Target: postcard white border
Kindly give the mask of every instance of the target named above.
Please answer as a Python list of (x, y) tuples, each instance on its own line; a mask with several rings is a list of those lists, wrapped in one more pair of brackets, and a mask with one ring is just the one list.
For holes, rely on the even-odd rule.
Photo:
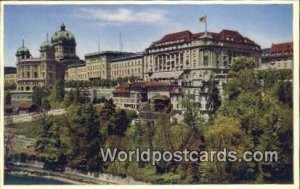
[[(0, 39), (0, 64), (1, 68), (0, 75), (1, 79), (0, 86), (1, 87), (0, 94), (0, 131), (1, 135), (0, 150), (0, 163), (1, 176), (0, 188), (15, 189), (41, 188), (46, 189), (51, 188), (62, 188), (67, 189), (80, 188), (97, 189), (101, 188), (110, 189), (128, 188), (132, 189), (143, 188), (143, 189), (152, 188), (178, 189), (185, 188), (191, 189), (195, 188), (208, 189), (214, 188), (227, 189), (253, 188), (272, 189), (281, 188), (279, 189), (288, 188), (299, 188), (299, 3), (297, 0), (275, 1), (227, 1), (219, 0), (217, 1), (10, 1), (0, 2), (1, 6), (0, 9), (1, 17), (0, 26), (1, 30)], [(71, 4), (78, 5), (100, 4), (107, 5), (112, 5), (117, 4), (124, 5), (128, 4), (132, 5), (155, 4), (161, 5), (166, 4), (187, 4), (185, 5), (192, 4), (289, 4), (293, 5), (293, 33), (294, 55), (294, 71), (293, 90), (294, 98), (293, 96), (294, 104), (294, 184), (261, 184), (257, 185), (253, 184), (238, 184), (214, 185), (210, 184), (196, 185), (122, 185), (30, 185), (26, 186), (14, 185), (3, 185), (4, 179), (2, 170), (4, 170), (4, 105), (3, 107), (4, 101), (4, 60), (3, 56), (4, 52), (4, 6), (7, 5), (73, 5)]]

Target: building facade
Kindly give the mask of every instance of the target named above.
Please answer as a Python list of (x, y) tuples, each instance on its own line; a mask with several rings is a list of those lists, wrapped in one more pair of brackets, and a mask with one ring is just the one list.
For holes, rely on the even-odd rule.
[(4, 78), (5, 84), (15, 84), (17, 83), (17, 79), (16, 68), (14, 67), (4, 67)]
[(143, 54), (141, 53), (135, 53), (137, 54), (132, 54), (124, 56), (117, 58), (112, 59), (111, 62), (110, 67), (111, 65), (111, 79), (114, 80), (121, 77), (123, 78), (128, 77), (135, 77), (141, 79), (143, 79)]
[(223, 86), (227, 83), (227, 78), (226, 76), (230, 65), (236, 56), (254, 57), (256, 69), (261, 65), (261, 47), (248, 38), (243, 36), (236, 31), (227, 30), (223, 30), (219, 33), (209, 32), (193, 33), (189, 31), (185, 31), (168, 34), (157, 41), (153, 42), (146, 50), (144, 56), (144, 80), (152, 82), (170, 81), (182, 87), (181, 95), (172, 97), (179, 100), (172, 102), (172, 107), (183, 111), (181, 103), (175, 103), (177, 102), (181, 102), (183, 97), (188, 95), (193, 97), (195, 102), (198, 106), (203, 117), (208, 119), (210, 110), (208, 102), (209, 94), (209, 87), (207, 84), (209, 81), (214, 82), (222, 97)]
[(257, 68), (261, 62), (261, 51), (260, 46), (255, 43), (251, 40), (235, 31), (227, 30), (223, 30), (219, 33), (208, 32), (196, 33), (195, 34), (188, 31), (184, 31), (166, 35), (159, 40), (152, 43), (148, 49), (147, 47), (144, 57), (144, 79), (149, 81), (170, 80), (174, 80), (175, 82), (187, 80), (190, 82), (196, 82), (200, 80), (207, 80), (215, 74), (226, 73), (234, 57), (241, 56), (253, 57), (255, 60)]
[[(227, 83), (226, 75), (230, 65), (235, 57), (242, 56), (253, 57), (257, 68), (261, 66), (261, 47), (247, 37), (242, 36), (239, 32), (230, 30), (223, 30), (218, 33), (214, 32), (207, 32), (193, 33), (188, 30), (169, 34), (154, 42), (142, 53), (135, 53), (115, 51), (104, 51), (86, 54), (85, 61), (80, 60), (76, 54), (76, 41), (74, 35), (62, 24), (59, 31), (55, 32), (52, 36), (50, 41), (47, 39), (40, 47), (40, 58), (34, 58), (32, 57), (28, 48), (23, 45), (18, 49), (16, 54), (17, 60), (17, 91), (14, 99), (24, 99), (19, 95), (23, 94), (29, 99), (33, 89), (38, 86), (49, 88), (53, 88), (58, 80), (74, 81), (78, 80), (83, 81), (89, 81), (102, 79), (111, 80), (115, 80), (119, 78), (134, 77), (144, 82), (125, 83), (118, 86), (112, 92), (113, 98), (118, 107), (135, 109), (136, 110), (140, 109), (141, 104), (149, 100), (167, 102), (171, 102), (172, 108), (178, 110), (182, 110), (181, 102), (184, 95), (193, 95), (202, 112), (207, 115), (208, 107), (207, 103), (208, 99), (208, 88), (205, 83), (212, 80), (218, 83), (217, 88), (222, 92), (223, 86)], [(269, 51), (265, 51), (265, 61), (272, 59), (269, 57), (281, 57), (280, 52), (286, 57), (292, 56), (288, 50), (290, 46), (283, 45), (274, 45)], [(7, 81), (13, 80), (13, 76), (7, 76)]]
[[(37, 87), (43, 87), (49, 89), (55, 87), (56, 83), (64, 79), (65, 71), (68, 66), (82, 64), (82, 62), (76, 55), (76, 42), (74, 37), (72, 33), (66, 30), (65, 24), (62, 24), (59, 31), (55, 32), (51, 38), (51, 40), (48, 40), (48, 34), (46, 41), (42, 43), (39, 49), (40, 53), (40, 57), (32, 57), (29, 49), (26, 46), (25, 48), (24, 41), (21, 47), (17, 49), (16, 56), (16, 81), (17, 87), (15, 91), (10, 91), (12, 98), (12, 102), (14, 105), (18, 104), (23, 101), (32, 101), (32, 94), (33, 90)], [(7, 78), (10, 76), (6, 76)]]
[(4, 77), (5, 83), (6, 84), (11, 84), (15, 83), (16, 85), (17, 81), (17, 74), (16, 73), (13, 73), (9, 74), (5, 74), (5, 79)]
[(175, 84), (168, 82), (146, 82), (142, 82), (124, 83), (116, 87), (114, 91), (112, 91), (113, 96), (113, 100), (117, 107), (131, 109), (139, 111), (143, 106), (145, 104), (160, 100), (169, 102), (172, 100), (173, 103), (176, 104), (179, 102), (180, 98), (173, 98), (173, 97), (182, 95), (181, 91), (181, 87)]
[(130, 77), (135, 77), (141, 79), (143, 78), (143, 57), (141, 53), (134, 53), (115, 51), (103, 51), (101, 52), (91, 53), (85, 55), (85, 64), (70, 66), (67, 68), (65, 77), (67, 81), (78, 80), (95, 80), (102, 79), (115, 80), (119, 78)]
[(80, 64), (75, 65), (69, 65), (65, 71), (65, 81), (84, 81), (88, 80), (87, 68), (85, 64)]
[(262, 63), (259, 69), (263, 70), (272, 69), (293, 69), (293, 43), (291, 42), (285, 42), (287, 43), (272, 44), (271, 48), (263, 49), (262, 58)]

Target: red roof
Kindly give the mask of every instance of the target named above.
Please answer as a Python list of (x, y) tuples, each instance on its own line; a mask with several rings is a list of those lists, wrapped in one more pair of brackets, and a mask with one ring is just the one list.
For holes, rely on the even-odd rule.
[[(170, 45), (168, 44), (162, 44), (162, 43), (174, 41), (173, 42), (180, 40), (178, 41), (181, 41), (177, 43), (188, 42), (189, 42), (193, 40), (197, 40), (206, 33), (202, 32), (194, 34), (187, 30), (184, 31), (178, 32), (165, 35), (160, 40), (153, 42), (153, 44), (149, 48), (154, 47), (158, 44), (160, 44), (159, 47), (168, 46)], [(260, 47), (255, 42), (246, 37), (242, 36), (239, 32), (231, 30), (227, 30), (223, 29), (220, 33), (210, 32), (207, 33), (212, 36), (215, 40), (237, 43), (249, 44), (254, 45)]]
[(181, 40), (181, 39), (185, 41), (190, 41), (192, 39), (192, 35), (193, 35), (190, 31), (186, 30), (184, 31), (178, 32), (165, 35), (165, 36), (157, 42), (161, 43), (164, 42), (177, 40)]
[(293, 42), (286, 42), (288, 43), (272, 44), (270, 51), (270, 53), (277, 53), (288, 52), (292, 52), (293, 50)]
[(293, 42), (285, 42), (287, 43), (272, 44), (271, 48), (263, 50), (263, 58), (266, 59), (278, 58), (287, 57), (292, 57), (293, 55)]
[(27, 109), (31, 108), (32, 104), (31, 102), (27, 101), (22, 101), (21, 103), (20, 101), (19, 108), (20, 109)]

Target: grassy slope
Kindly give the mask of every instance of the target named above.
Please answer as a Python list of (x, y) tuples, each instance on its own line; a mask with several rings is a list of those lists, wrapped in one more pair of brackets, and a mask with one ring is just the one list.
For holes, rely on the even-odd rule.
[(23, 135), (30, 138), (37, 138), (37, 137), (42, 131), (42, 126), (40, 122), (41, 121), (34, 121), (30, 122), (27, 122), (15, 124), (5, 125), (5, 128), (13, 128), (18, 129), (18, 134)]

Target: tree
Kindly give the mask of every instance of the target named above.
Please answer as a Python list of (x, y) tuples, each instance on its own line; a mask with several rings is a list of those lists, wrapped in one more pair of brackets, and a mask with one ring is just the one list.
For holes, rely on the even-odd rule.
[(135, 110), (131, 110), (127, 109), (125, 111), (128, 118), (130, 122), (135, 119), (138, 118), (137, 112)]
[(201, 129), (201, 124), (202, 122), (200, 108), (199, 108), (197, 103), (195, 103), (195, 99), (193, 95), (189, 94), (187, 95), (186, 95), (182, 101), (182, 105), (184, 113), (183, 115), (184, 117), (184, 123), (188, 125), (190, 127), (194, 129)]
[(291, 108), (293, 107), (293, 86), (291, 82), (289, 81), (279, 81), (274, 88), (274, 94), (278, 99), (281, 102)]
[(126, 131), (129, 126), (129, 120), (127, 116), (125, 111), (123, 110), (119, 110), (116, 115), (116, 119), (112, 121), (115, 121), (115, 123), (111, 122), (108, 127), (108, 135), (113, 135), (124, 136)]
[(4, 88), (5, 91), (10, 90), (15, 90), (17, 86), (16, 83), (5, 83)]
[(5, 105), (10, 105), (11, 103), (11, 93), (9, 91), (5, 91), (5, 95), (4, 100)]
[(42, 99), (42, 104), (41, 104), (43, 109), (47, 111), (48, 111), (52, 108), (51, 107), (49, 100), (45, 98)]
[[(252, 149), (253, 145), (251, 139), (240, 127), (240, 120), (232, 117), (217, 116), (214, 121), (213, 125), (205, 130), (206, 152), (215, 151), (220, 152), (224, 152), (224, 148), (227, 152), (232, 151), (237, 152), (237, 158), (242, 158), (243, 152), (247, 150)], [(215, 159), (211, 161), (204, 160), (200, 165), (200, 170), (202, 174), (202, 180), (207, 183), (229, 183), (238, 182), (242, 180), (246, 180), (248, 181), (254, 178), (253, 171), (254, 173), (255, 165), (251, 162), (246, 162), (232, 161), (228, 154), (223, 155), (225, 156), (218, 156), (225, 159), (217, 160), (217, 156), (214, 157)]]
[(99, 131), (99, 117), (98, 117), (92, 104), (85, 106), (86, 110), (85, 109), (86, 117), (86, 122), (87, 128), (85, 140), (86, 140), (87, 146), (85, 147), (86, 151), (85, 159), (87, 160), (87, 168), (85, 168), (89, 171), (98, 172), (101, 170), (101, 164), (102, 164), (99, 151), (101, 146), (101, 135)]
[(92, 105), (77, 105), (73, 104), (68, 109), (66, 114), (50, 118), (43, 121), (44, 130), (37, 142), (37, 150), (39, 155), (45, 157), (51, 169), (55, 167), (68, 165), (72, 168), (85, 172), (89, 171), (94, 172), (99, 172), (102, 167), (102, 164), (100, 156), (101, 136), (99, 132), (99, 119)]
[[(166, 113), (162, 112), (158, 117), (158, 119), (155, 125), (155, 133), (153, 139), (153, 147), (154, 149), (162, 152), (167, 151), (175, 151), (175, 149), (173, 145), (172, 135), (171, 131), (170, 116)], [(179, 163), (171, 162), (165, 162), (161, 160), (162, 161), (157, 162), (155, 166), (156, 166), (156, 172), (160, 174), (169, 172), (174, 171), (174, 170), (178, 164)]]
[(33, 103), (39, 105), (40, 107), (42, 103), (42, 99), (47, 95), (46, 91), (42, 88), (41, 87), (37, 87), (35, 88), (34, 89), (32, 95), (32, 101)]
[(253, 58), (251, 57), (239, 56), (241, 57), (238, 57), (234, 58), (234, 59), (231, 65), (230, 66), (230, 71), (234, 72), (238, 72), (242, 70), (251, 69), (253, 69), (255, 66), (255, 62)]
[(60, 80), (56, 82), (55, 89), (55, 94), (56, 100), (60, 102), (63, 101), (64, 97), (64, 80)]
[(97, 90), (95, 89), (93, 89), (93, 101), (92, 99), (93, 104), (97, 103), (98, 101), (97, 94)]
[[(277, 151), (279, 160), (276, 162), (252, 162), (254, 166), (249, 166), (254, 168), (249, 178), (236, 177), (236, 181), (229, 180), (229, 182), (247, 182), (251, 181), (259, 183), (274, 182), (291, 182), (292, 178), (292, 149), (286, 146), (293, 143), (293, 137), (291, 137), (292, 129), (292, 123), (291, 94), (292, 96), (291, 88), (292, 86), (289, 80), (290, 77), (286, 71), (262, 72), (258, 73), (250, 69), (241, 70), (235, 74), (225, 88), (225, 92), (229, 94), (229, 98), (225, 99), (223, 105), (217, 112), (217, 116), (234, 117), (240, 121), (240, 128), (246, 135), (251, 137), (252, 152), (257, 151), (263, 152), (268, 151)], [(260, 81), (264, 81), (262, 85)], [(241, 169), (238, 173), (242, 173)]]
[(212, 114), (214, 114), (221, 105), (221, 100), (218, 88), (216, 87), (216, 83), (213, 79), (212, 77), (211, 80), (210, 80), (208, 88), (209, 88), (208, 93), (208, 100), (207, 102), (208, 108), (210, 112), (210, 116), (212, 116)]
[(105, 122), (107, 122), (111, 117), (115, 115), (116, 112), (114, 103), (112, 99), (108, 99), (110, 100), (105, 100), (104, 105), (100, 112), (100, 119)]
[(65, 107), (67, 107), (74, 103), (75, 103), (75, 92), (71, 89), (65, 96), (64, 103)]
[(59, 167), (64, 167), (67, 162), (61, 161), (63, 156), (69, 156), (71, 151), (71, 138), (66, 118), (63, 114), (62, 116), (51, 117), (47, 117), (42, 120), (43, 130), (40, 137), (37, 140), (36, 146), (36, 150), (39, 156), (46, 159), (44, 166), (48, 169), (55, 170)]
[(75, 103), (84, 104), (86, 104), (90, 102), (90, 98), (88, 93), (88, 89), (80, 87), (77, 87), (75, 91), (75, 93), (74, 97)]

